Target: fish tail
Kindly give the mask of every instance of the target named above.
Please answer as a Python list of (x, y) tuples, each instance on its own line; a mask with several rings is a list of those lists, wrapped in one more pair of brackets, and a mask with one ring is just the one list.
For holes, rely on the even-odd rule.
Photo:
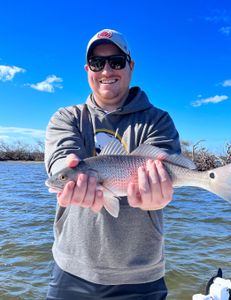
[(227, 164), (227, 165), (211, 170), (207, 171), (209, 178), (209, 185), (208, 189), (212, 192), (216, 194), (220, 197), (230, 202), (231, 202), (231, 164)]

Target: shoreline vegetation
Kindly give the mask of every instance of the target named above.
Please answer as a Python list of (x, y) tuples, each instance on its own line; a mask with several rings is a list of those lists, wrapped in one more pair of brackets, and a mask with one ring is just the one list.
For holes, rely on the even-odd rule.
[[(198, 171), (204, 171), (212, 169), (226, 164), (231, 163), (231, 143), (227, 143), (224, 148), (224, 155), (216, 155), (210, 152), (205, 148), (201, 146), (203, 140), (201, 140), (196, 143), (192, 145), (189, 141), (181, 141), (182, 153), (187, 157), (191, 159), (196, 164)], [(34, 145), (27, 144), (21, 141), (17, 141), (13, 144), (8, 144), (0, 139), (0, 162), (6, 161), (23, 162), (44, 162), (44, 141), (39, 141)]]
[(0, 141), (0, 162), (3, 161), (22, 161), (27, 162), (31, 161), (40, 162), (44, 161), (44, 142), (40, 141), (39, 141), (34, 145), (27, 144), (21, 141), (17, 141), (12, 144), (7, 143), (1, 140)]

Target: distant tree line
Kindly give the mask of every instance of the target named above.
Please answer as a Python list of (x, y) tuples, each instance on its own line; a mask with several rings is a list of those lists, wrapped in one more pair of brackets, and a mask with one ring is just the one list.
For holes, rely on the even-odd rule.
[[(209, 152), (206, 148), (200, 146), (203, 140), (201, 140), (196, 143), (192, 145), (189, 141), (181, 141), (182, 153), (187, 157), (194, 161), (198, 169), (198, 170), (202, 171), (212, 169), (226, 164), (231, 162), (231, 143), (228, 143), (225, 145), (224, 154), (218, 156), (214, 154)], [(9, 160), (18, 161), (44, 161), (44, 141), (39, 141), (34, 145), (30, 145), (25, 143), (21, 141), (18, 141), (13, 144), (8, 144), (0, 139), (0, 161), (5, 161)]]
[(43, 161), (44, 159), (44, 142), (40, 141), (39, 141), (34, 145), (27, 144), (21, 141), (17, 141), (13, 144), (8, 144), (0, 139), (0, 161), (5, 161), (9, 160), (18, 161)]
[(224, 154), (220, 155), (215, 155), (215, 154), (208, 151), (205, 147), (201, 147), (200, 144), (205, 140), (201, 140), (196, 143), (192, 145), (189, 142), (185, 141), (181, 141), (181, 143), (182, 153), (193, 161), (197, 167), (198, 171), (205, 171), (231, 163), (231, 143), (227, 143), (224, 148)]

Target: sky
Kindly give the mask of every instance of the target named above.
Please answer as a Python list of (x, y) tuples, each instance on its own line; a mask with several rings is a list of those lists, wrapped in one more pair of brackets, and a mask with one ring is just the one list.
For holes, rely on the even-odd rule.
[(198, 141), (200, 146), (217, 153), (223, 153), (227, 144), (231, 142), (231, 0), (208, 0), (122, 1), (94, 1), (54, 0), (26, 1), (9, 0), (0, 2), (0, 140), (10, 144), (19, 141), (31, 144), (44, 140), (46, 126), (50, 118), (60, 107), (83, 103), (91, 92), (87, 80), (87, 75), (84, 69), (86, 46), (91, 37), (101, 29), (110, 28), (122, 32), (127, 39), (135, 65), (131, 86), (138, 86), (146, 92), (152, 104), (169, 112), (178, 130), (181, 139), (195, 145)]

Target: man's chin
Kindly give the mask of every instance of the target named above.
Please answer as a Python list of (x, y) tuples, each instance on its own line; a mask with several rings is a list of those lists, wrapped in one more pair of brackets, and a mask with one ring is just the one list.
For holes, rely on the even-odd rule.
[(106, 101), (113, 101), (111, 100), (115, 99), (119, 97), (119, 94), (117, 92), (109, 90), (103, 90), (100, 94), (101, 98), (105, 100)]

